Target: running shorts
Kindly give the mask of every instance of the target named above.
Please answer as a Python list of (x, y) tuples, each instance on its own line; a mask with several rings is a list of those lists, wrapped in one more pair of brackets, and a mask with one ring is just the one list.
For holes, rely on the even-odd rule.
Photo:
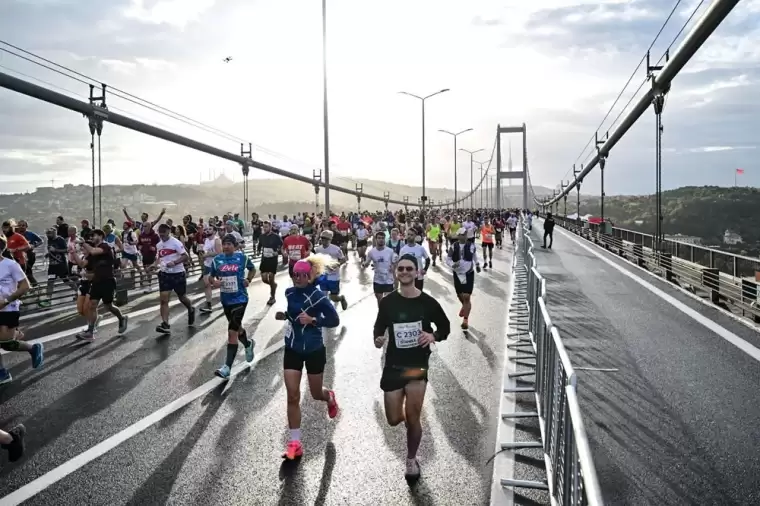
[(159, 292), (170, 292), (174, 291), (175, 294), (180, 297), (186, 294), (187, 290), (186, 277), (186, 272), (175, 273), (159, 272), (158, 276), (159, 286)]
[(489, 242), (481, 242), (483, 249), (488, 249), (492, 250), (494, 248), (494, 244)]
[(116, 281), (112, 277), (111, 279), (95, 280), (91, 281), (89, 290), (90, 300), (97, 301), (101, 301), (105, 304), (111, 304), (114, 298), (114, 294), (116, 287)]
[(375, 294), (388, 293), (390, 293), (394, 291), (394, 285), (392, 284), (383, 284), (373, 283), (373, 290)]
[(472, 294), (474, 289), (474, 271), (469, 271), (465, 276), (466, 280), (463, 284), (457, 275), (453, 275), (454, 279), (455, 294)]
[(305, 365), (307, 373), (311, 375), (322, 374), (324, 371), (327, 359), (326, 356), (326, 348), (323, 347), (318, 350), (304, 354), (285, 346), (283, 361), (283, 368), (286, 370), (293, 370), (302, 371)]
[(137, 255), (133, 253), (130, 253), (122, 252), (122, 259), (134, 262), (137, 262)]
[(386, 365), (383, 370), (380, 382), (380, 388), (385, 392), (391, 392), (404, 389), (406, 385), (413, 381), (425, 381), (427, 384), (428, 378), (427, 367), (421, 368), (416, 368), (396, 366), (390, 366)]
[(248, 302), (236, 303), (238, 304), (223, 305), (224, 314), (228, 321), (228, 330), (237, 332), (241, 330), (242, 326), (242, 322), (247, 306)]
[(270, 273), (274, 274), (277, 272), (278, 264), (278, 257), (266, 257), (261, 259), (259, 270), (262, 273)]
[(87, 296), (90, 292), (90, 288), (91, 284), (90, 280), (89, 280), (82, 278), (79, 282), (79, 295), (82, 296)]
[(0, 326), (6, 327), (10, 329), (14, 329), (19, 327), (20, 317), (20, 311), (0, 311)]
[(338, 295), (340, 292), (340, 280), (329, 280), (325, 279), (319, 282), (319, 286), (322, 291), (328, 293), (332, 295)]

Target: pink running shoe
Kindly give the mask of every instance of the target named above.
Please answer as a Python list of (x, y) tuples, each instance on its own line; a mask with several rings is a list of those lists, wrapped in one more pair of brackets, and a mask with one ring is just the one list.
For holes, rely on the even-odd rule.
[(328, 416), (332, 419), (338, 415), (339, 409), (338, 403), (337, 403), (334, 391), (331, 390), (329, 396), (330, 394), (330, 399), (327, 404), (328, 406)]
[(295, 460), (303, 455), (303, 449), (302, 445), (300, 441), (291, 441), (287, 443), (286, 451), (282, 454), (282, 458), (289, 460)]

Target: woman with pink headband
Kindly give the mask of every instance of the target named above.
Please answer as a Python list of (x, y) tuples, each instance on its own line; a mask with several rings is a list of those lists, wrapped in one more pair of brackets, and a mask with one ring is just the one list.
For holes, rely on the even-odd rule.
[(303, 455), (300, 427), (301, 419), (300, 396), (302, 373), (305, 365), (311, 395), (313, 399), (326, 402), (329, 418), (335, 418), (339, 410), (334, 391), (323, 385), (323, 375), (327, 359), (323, 336), (323, 328), (334, 328), (340, 325), (339, 316), (328, 296), (317, 287), (317, 279), (327, 271), (337, 266), (335, 260), (326, 255), (316, 254), (296, 262), (293, 267), (293, 278), (294, 286), (286, 289), (287, 310), (276, 313), (275, 319), (287, 321), (284, 334), (285, 346), (283, 363), (284, 369), (284, 379), (287, 395), (287, 414), (290, 436), (283, 458), (293, 460)]

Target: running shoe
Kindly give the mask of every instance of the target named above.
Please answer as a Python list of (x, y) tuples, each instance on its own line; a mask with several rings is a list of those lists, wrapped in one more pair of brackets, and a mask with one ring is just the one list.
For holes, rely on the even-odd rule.
[(196, 311), (194, 307), (191, 307), (188, 311), (188, 325), (191, 326), (194, 324), (196, 315)]
[(303, 449), (302, 445), (300, 441), (291, 441), (287, 443), (286, 451), (282, 454), (282, 458), (289, 460), (294, 460), (303, 456)]
[(26, 430), (22, 424), (20, 424), (7, 431), (12, 437), (12, 442), (8, 444), (4, 444), (0, 445), (4, 449), (8, 451), (8, 460), (11, 462), (17, 462), (23, 455), (25, 448), (24, 442)]
[(216, 370), (214, 374), (219, 377), (223, 379), (228, 379), (230, 376), (231, 371), (230, 367), (225, 364), (223, 366)]
[(32, 362), (32, 368), (36, 369), (42, 366), (44, 362), (44, 349), (42, 343), (35, 343), (30, 351)]
[(93, 332), (86, 330), (75, 335), (76, 339), (83, 341), (89, 342), (93, 342), (95, 339)]
[(123, 316), (123, 318), (119, 321), (119, 325), (117, 333), (119, 334), (123, 334), (127, 331), (128, 325), (128, 316)]
[(211, 302), (205, 302), (204, 305), (199, 308), (200, 312), (205, 313), (210, 313), (213, 311)]
[(493, 262), (489, 261), (489, 268), (492, 268), (492, 263)]
[(418, 460), (416, 458), (410, 459), (406, 458), (406, 463), (405, 478), (408, 480), (416, 480), (420, 478), (421, 472)]
[(347, 309), (348, 305), (347, 301), (343, 295), (340, 300), (342, 310), (344, 310), (345, 311)]
[(273, 296), (269, 298), (267, 302), (267, 305), (271, 306), (275, 304), (276, 302), (276, 300), (274, 296)]
[(245, 354), (246, 360), (248, 363), (252, 363), (254, 359), (254, 342), (250, 341), (248, 346), (245, 347)]
[(461, 325), (461, 329), (464, 330), (468, 330), (468, 318), (463, 318), (462, 324)]
[(4, 368), (0, 368), (0, 385), (9, 383), (12, 381), (12, 377), (10, 373), (7, 369)]
[(171, 330), (170, 326), (168, 322), (162, 322), (161, 324), (156, 327), (156, 331), (160, 333), (166, 334), (170, 334)]
[(327, 404), (328, 410), (328, 415), (331, 419), (335, 418), (338, 414), (339, 408), (334, 391), (330, 390), (329, 395), (330, 399)]

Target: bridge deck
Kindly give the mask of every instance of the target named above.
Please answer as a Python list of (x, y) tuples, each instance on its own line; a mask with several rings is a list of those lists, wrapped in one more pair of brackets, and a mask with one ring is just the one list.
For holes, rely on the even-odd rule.
[[(16, 465), (4, 465), (0, 473), (0, 505), (13, 504), (6, 495), (20, 488), (37, 492), (26, 504), (130, 504), (144, 506), (155, 504), (330, 504), (335, 505), (488, 504), (492, 471), (487, 462), (494, 450), (504, 346), (505, 301), (509, 277), (510, 254), (506, 249), (495, 253), (494, 270), (478, 276), (469, 340), (455, 329), (448, 341), (438, 345), (431, 362), (430, 382), (423, 417), (425, 432), (421, 449), (423, 481), (411, 492), (403, 479), (404, 429), (385, 426), (380, 387), (381, 352), (372, 345), (371, 331), (377, 308), (372, 292), (372, 270), (359, 271), (352, 254), (342, 284), (351, 307), (340, 315), (346, 331), (328, 339), (327, 384), (335, 386), (343, 412), (334, 423), (303, 389), (303, 428), (306, 456), (296, 469), (282, 469), (280, 455), (286, 438), (285, 391), (282, 381), (281, 325), (264, 304), (269, 291), (258, 281), (250, 288), (251, 303), (244, 323), (256, 339), (257, 362), (253, 371), (239, 375), (226, 387), (212, 373), (223, 362), (226, 322), (220, 312), (198, 318), (194, 328), (186, 327), (184, 310), (173, 308), (173, 336), (158, 338), (154, 330), (158, 318), (156, 309), (131, 319), (131, 328), (124, 338), (115, 336), (114, 324), (103, 327), (95, 344), (74, 343), (73, 334), (82, 323), (57, 326), (54, 331), (66, 334), (47, 342), (46, 365), (33, 372), (17, 353), (4, 356), (16, 380), (1, 390), (3, 427), (20, 420), (28, 429), (28, 456)], [(431, 268), (425, 290), (437, 297), (457, 329), (459, 307), (447, 268)], [(161, 418), (141, 432), (131, 429), (122, 443), (108, 438), (155, 413)], [(197, 399), (169, 414), (170, 404), (196, 389)], [(82, 466), (74, 457), (100, 444), (93, 461)], [(65, 471), (72, 473), (47, 486), (33, 480)], [(280, 302), (287, 282), (285, 274), (280, 274)], [(46, 333), (42, 325), (35, 337)]]
[[(558, 326), (575, 367), (612, 368), (618, 372), (578, 371), (578, 390), (606, 503), (618, 505), (760, 505), (760, 435), (758, 389), (760, 382), (760, 334), (733, 317), (696, 300), (666, 282), (646, 274), (627, 261), (606, 252), (596, 246), (556, 227), (554, 249), (541, 250), (542, 224), (537, 222), (533, 231), (539, 270), (547, 279), (547, 305), (554, 324)], [(645, 282), (644, 286), (625, 274)]]

